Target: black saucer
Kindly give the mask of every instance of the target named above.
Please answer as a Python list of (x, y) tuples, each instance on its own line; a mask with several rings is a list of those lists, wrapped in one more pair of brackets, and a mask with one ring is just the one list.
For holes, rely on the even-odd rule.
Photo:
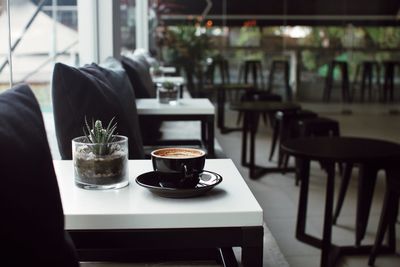
[(187, 198), (201, 195), (207, 192), (222, 181), (222, 177), (216, 173), (204, 170), (199, 177), (199, 181), (195, 187), (191, 188), (177, 188), (172, 186), (174, 185), (167, 181), (157, 172), (152, 171), (139, 175), (136, 179), (136, 183), (150, 190), (151, 192), (163, 197), (174, 198)]

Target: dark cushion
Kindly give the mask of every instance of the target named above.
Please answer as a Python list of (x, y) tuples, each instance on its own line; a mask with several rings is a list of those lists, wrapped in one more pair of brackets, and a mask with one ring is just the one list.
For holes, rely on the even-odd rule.
[(126, 57), (122, 56), (121, 62), (123, 67), (127, 73), (133, 87), (135, 91), (136, 98), (156, 98), (156, 90), (151, 78), (149, 70), (149, 66), (147, 62), (144, 57), (139, 57), (141, 56), (135, 57), (136, 56), (130, 57)]
[[(149, 71), (149, 66), (144, 56), (138, 55), (139, 56), (126, 57), (122, 57), (121, 63), (127, 73), (135, 92), (137, 98), (156, 98), (156, 90), (151, 78)], [(142, 133), (143, 143), (147, 145), (155, 143), (161, 136), (160, 128), (162, 123), (162, 121), (158, 119), (144, 117), (140, 117), (139, 120), (140, 124), (142, 127)]]
[(64, 216), (57, 182), (40, 108), (33, 94), (27, 85), (20, 85), (0, 94), (0, 144), (2, 155), (0, 162), (1, 178), (0, 209), (1, 217), (0, 224), (1, 266), (79, 266), (73, 245), (64, 229)]
[(117, 133), (128, 137), (129, 155), (129, 159), (139, 159), (144, 158), (143, 144), (140, 134), (140, 129), (137, 120), (137, 114), (135, 102), (135, 97), (126, 77), (120, 72), (103, 68), (95, 64), (87, 65), (79, 69), (65, 65), (61, 63), (57, 63), (54, 68), (53, 76), (52, 91), (55, 126), (58, 144), (62, 159), (72, 159), (71, 139), (83, 135), (83, 128), (86, 116), (87, 120), (100, 119), (104, 123), (108, 123), (114, 116), (117, 123)]

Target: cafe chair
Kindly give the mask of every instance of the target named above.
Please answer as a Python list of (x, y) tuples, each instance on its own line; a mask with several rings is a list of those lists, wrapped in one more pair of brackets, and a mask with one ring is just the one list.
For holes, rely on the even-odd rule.
[(242, 79), (246, 85), (247, 84), (251, 82), (254, 86), (255, 88), (259, 89), (263, 89), (264, 87), (264, 80), (262, 66), (261, 60), (245, 60), (242, 66), (240, 67), (239, 72), (239, 79), (238, 83), (242, 83)]
[(52, 86), (52, 91), (54, 115), (55, 127), (59, 149), (62, 159), (72, 159), (72, 151), (71, 140), (76, 137), (84, 134), (82, 128), (85, 123), (85, 117), (89, 122), (93, 119), (99, 119), (103, 121), (110, 121), (114, 116), (117, 123), (117, 128), (118, 134), (127, 136), (129, 139), (129, 159), (140, 159), (145, 158), (142, 139), (135, 102), (135, 96), (131, 85), (123, 69), (117, 69), (102, 67), (96, 64), (85, 65), (83, 68), (75, 68), (61, 63), (57, 63), (54, 68)]
[(398, 178), (398, 172), (394, 172), (394, 176), (387, 173), (386, 182), (386, 188), (384, 200), (377, 232), (374, 245), (371, 251), (369, 258), (368, 265), (373, 266), (376, 258), (381, 247), (384, 236), (386, 231), (388, 230), (388, 246), (391, 251), (395, 253), (396, 247), (396, 235), (395, 231), (396, 227), (395, 225), (399, 209), (400, 191), (400, 182)]
[[(340, 136), (340, 131), (339, 122), (335, 120), (329, 118), (321, 117), (315, 117), (313, 118), (305, 118), (298, 121), (299, 133), (299, 137), (310, 137), (327, 136), (331, 136), (335, 137)], [(343, 166), (340, 164), (338, 164), (340, 173), (343, 173)], [(288, 158), (284, 158), (283, 162), (286, 167)], [(298, 179), (296, 176), (296, 186), (298, 183)], [(323, 164), (320, 162), (321, 167), (324, 168)]]
[[(278, 102), (282, 102), (282, 98), (281, 96), (276, 94), (270, 93), (264, 90), (250, 90), (252, 91), (248, 91), (244, 94), (242, 96), (240, 100), (241, 102), (250, 101), (265, 101)], [(269, 118), (272, 126), (273, 124), (274, 116), (274, 113), (267, 113), (269, 114), (263, 113), (264, 122), (267, 123), (267, 114)], [(237, 125), (239, 125), (241, 121), (243, 116), (243, 112), (239, 112), (237, 120)]]
[(341, 89), (342, 101), (345, 102), (350, 102), (351, 100), (349, 84), (349, 75), (348, 66), (347, 62), (335, 60), (333, 60), (329, 63), (328, 68), (328, 70), (327, 75), (325, 81), (325, 85), (323, 93), (323, 101), (326, 102), (330, 102), (331, 94), (333, 89), (334, 83), (334, 71), (337, 67), (338, 68), (341, 74)]
[(384, 74), (383, 94), (383, 98), (384, 102), (388, 101), (388, 100), (393, 102), (394, 100), (394, 88), (396, 77), (396, 68), (399, 74), (400, 70), (400, 61), (385, 61), (383, 62)]
[(284, 78), (279, 80), (283, 80), (285, 92), (285, 98), (288, 102), (292, 100), (292, 91), (291, 87), (289, 83), (289, 62), (286, 60), (273, 60), (271, 66), (271, 68), (269, 74), (267, 89), (268, 92), (272, 93), (274, 88), (274, 80), (277, 73), (277, 71), (281, 70)]
[(299, 109), (301, 110), (287, 111), (279, 111), (275, 113), (275, 118), (273, 128), (273, 132), (271, 148), (269, 158), (270, 162), (272, 160), (277, 142), (279, 141), (279, 147), (278, 166), (282, 165), (284, 161), (288, 156), (284, 153), (280, 147), (280, 143), (284, 142), (286, 140), (293, 138), (299, 137), (299, 127), (298, 122), (303, 119), (314, 118), (318, 117), (318, 114), (312, 111)]
[[(359, 87), (360, 91), (360, 98), (361, 102), (364, 102), (365, 96), (365, 91), (368, 90), (368, 101), (372, 101), (373, 87), (378, 91), (378, 96), (381, 100), (380, 81), (380, 67), (378, 61), (363, 61), (357, 65), (354, 79), (353, 84), (353, 95), (356, 85), (360, 83)], [(361, 74), (361, 78), (359, 77)]]
[(1, 173), (1, 180), (0, 209), (1, 215), (0, 226), (1, 266), (14, 266), (75, 267), (79, 266), (74, 246), (68, 234), (64, 229), (64, 215), (60, 195), (41, 111), (36, 99), (28, 85), (21, 84), (0, 94), (0, 146), (2, 150), (2, 155), (0, 163)]

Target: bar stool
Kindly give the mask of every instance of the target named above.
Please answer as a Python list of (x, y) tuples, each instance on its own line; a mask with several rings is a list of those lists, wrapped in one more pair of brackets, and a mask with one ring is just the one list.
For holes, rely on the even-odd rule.
[[(340, 136), (339, 122), (335, 120), (323, 117), (319, 117), (315, 118), (306, 118), (298, 121), (299, 131), (299, 137), (326, 136)], [(343, 169), (341, 164), (339, 164), (340, 173), (342, 173)], [(296, 185), (298, 185), (299, 179), (296, 174)], [(288, 159), (287, 156), (284, 160), (284, 164), (287, 164)], [(320, 162), (321, 168), (325, 168), (323, 164)]]
[(240, 83), (243, 77), (245, 84), (249, 83), (250, 77), (251, 74), (252, 82), (253, 83), (255, 88), (260, 88), (261, 90), (264, 86), (264, 80), (262, 72), (262, 65), (261, 60), (246, 60), (239, 70), (239, 80), (238, 82)]
[(273, 60), (272, 62), (268, 80), (267, 91), (272, 92), (274, 83), (275, 71), (281, 69), (283, 72), (283, 79), (285, 90), (285, 97), (287, 101), (291, 101), (292, 97), (292, 92), (291, 87), (289, 84), (289, 62), (286, 60)]
[[(268, 91), (260, 90), (251, 90), (253, 91), (248, 91), (244, 94), (242, 96), (240, 100), (241, 102), (248, 101), (265, 101), (278, 102), (282, 102), (282, 98), (281, 96), (276, 94), (270, 93)], [(263, 113), (264, 122), (267, 123), (267, 115), (268, 115), (272, 126), (272, 121), (274, 120), (273, 115), (273, 113)], [(241, 121), (243, 116), (243, 112), (239, 112), (237, 120), (237, 124), (240, 124)]]
[(323, 101), (328, 102), (330, 101), (331, 94), (332, 88), (333, 90), (334, 78), (334, 70), (337, 66), (340, 69), (341, 75), (342, 102), (349, 102), (351, 101), (350, 97), (349, 86), (348, 65), (347, 62), (342, 61), (332, 60), (329, 65), (328, 68), (328, 72), (325, 81), (325, 87), (323, 93)]
[(226, 59), (221, 56), (212, 59), (212, 62), (208, 67), (205, 73), (206, 83), (207, 84), (215, 85), (215, 75), (218, 70), (221, 78), (221, 84), (229, 84), (230, 82), (229, 67), (229, 63)]
[(394, 101), (394, 89), (395, 73), (396, 67), (400, 69), (400, 61), (385, 61), (384, 63), (383, 61), (384, 71), (384, 76), (383, 95), (383, 99), (386, 103), (387, 99), (388, 93), (390, 94), (390, 101)]
[[(271, 148), (269, 158), (270, 162), (272, 160), (277, 142), (279, 139), (279, 144), (284, 141), (290, 138), (295, 138), (299, 136), (298, 125), (298, 121), (302, 119), (309, 118), (315, 118), (319, 115), (313, 111), (305, 110), (300, 110), (293, 111), (279, 111), (275, 113), (275, 117), (273, 127), (273, 132)], [(282, 162), (284, 155), (283, 151), (279, 148), (278, 165), (279, 167)]]
[(398, 213), (399, 209), (400, 191), (400, 181), (398, 178), (398, 171), (392, 174), (386, 173), (387, 177), (386, 178), (386, 190), (380, 219), (374, 245), (371, 251), (368, 263), (368, 265), (373, 266), (375, 262), (376, 257), (381, 246), (386, 231), (388, 228), (388, 246), (391, 251), (395, 253), (396, 245), (396, 237), (395, 228), (396, 220)]
[(354, 88), (361, 70), (361, 77), (360, 94), (361, 94), (360, 98), (361, 102), (364, 102), (364, 97), (366, 88), (368, 91), (368, 100), (372, 102), (372, 94), (373, 80), (375, 77), (375, 85), (378, 90), (379, 95), (379, 99), (381, 99), (380, 82), (380, 67), (378, 62), (376, 61), (364, 61), (357, 65), (355, 77), (353, 84), (353, 88)]

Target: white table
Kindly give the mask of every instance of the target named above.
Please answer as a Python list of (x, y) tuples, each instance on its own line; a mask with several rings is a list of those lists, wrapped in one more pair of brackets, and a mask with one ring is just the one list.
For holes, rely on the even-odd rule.
[[(140, 116), (150, 116), (167, 121), (201, 121), (201, 137), (202, 145), (206, 148), (209, 155), (213, 156), (215, 152), (214, 149), (214, 120), (215, 108), (209, 99), (191, 98), (184, 98), (179, 100), (177, 105), (162, 104), (156, 99), (137, 99), (136, 104), (139, 117)], [(186, 143), (188, 144), (192, 144), (196, 141), (191, 140)], [(183, 140), (178, 140), (181, 145)], [(173, 145), (176, 143), (170, 143)]]
[(206, 161), (205, 169), (219, 173), (223, 177), (223, 181), (205, 195), (196, 198), (180, 199), (161, 198), (136, 184), (135, 179), (138, 175), (152, 170), (151, 160), (129, 160), (129, 166), (130, 186), (116, 190), (87, 190), (79, 188), (74, 184), (73, 173), (73, 164), (71, 160), (59, 161), (54, 161), (65, 217), (65, 227), (70, 233), (80, 254), (91, 248), (106, 250), (112, 244), (112, 249), (139, 249), (143, 250), (167, 248), (172, 249), (189, 249), (197, 251), (204, 248), (220, 249), (220, 253), (226, 263), (233, 262), (231, 247), (236, 246), (242, 247), (242, 262), (247, 266), (262, 266), (263, 240), (263, 211), (234, 165), (230, 159), (212, 159)]
[(153, 80), (154, 84), (155, 83), (172, 82), (173, 83), (182, 85), (185, 84), (185, 79), (181, 76), (161, 76), (157, 77), (153, 77), (152, 81)]

